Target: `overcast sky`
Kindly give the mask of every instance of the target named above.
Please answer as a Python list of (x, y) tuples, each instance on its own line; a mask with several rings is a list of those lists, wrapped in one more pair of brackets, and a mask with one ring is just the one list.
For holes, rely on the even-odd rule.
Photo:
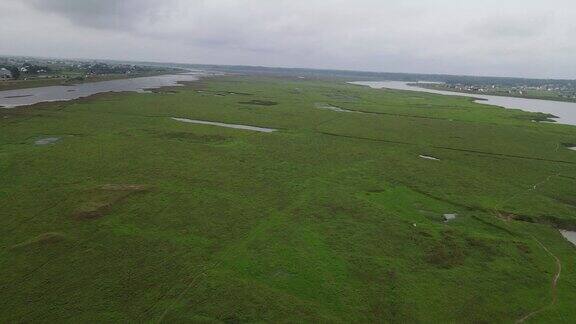
[(348, 0), (0, 0), (1, 23), (0, 32), (0, 54), (79, 58), (101, 58), (171, 62), (347, 69), (380, 71), (567, 78), (576, 79), (576, 0), (564, 0)]

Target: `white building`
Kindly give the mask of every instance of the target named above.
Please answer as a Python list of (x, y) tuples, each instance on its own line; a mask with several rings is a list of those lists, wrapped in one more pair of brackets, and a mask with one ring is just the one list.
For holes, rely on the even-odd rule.
[(0, 68), (0, 79), (2, 80), (11, 79), (12, 77), (12, 73), (8, 70), (5, 68)]

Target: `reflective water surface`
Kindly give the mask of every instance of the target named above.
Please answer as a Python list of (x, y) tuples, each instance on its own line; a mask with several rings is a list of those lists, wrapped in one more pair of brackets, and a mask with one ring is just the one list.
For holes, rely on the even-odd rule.
[(146, 92), (147, 89), (152, 89), (167, 86), (177, 86), (178, 82), (189, 81), (196, 81), (202, 76), (207, 75), (203, 72), (199, 71), (180, 74), (133, 78), (85, 83), (74, 85), (40, 87), (34, 88), (0, 91), (0, 106), (7, 108), (11, 108), (45, 102), (54, 101), (71, 100), (105, 92), (121, 92), (125, 91), (136, 92)]
[(429, 160), (440, 161), (439, 159), (431, 156), (423, 155), (419, 155), (420, 158)]
[(561, 234), (569, 241), (576, 246), (576, 232), (572, 231), (560, 230)]
[(230, 124), (217, 122), (198, 120), (189, 119), (185, 118), (174, 118), (176, 117), (172, 118), (172, 119), (177, 121), (189, 123), (209, 125), (224, 127), (231, 128), (247, 130), (270, 133), (278, 130), (275, 129), (252, 126), (236, 124)]
[(49, 137), (47, 138), (43, 138), (35, 141), (35, 145), (48, 145), (53, 144), (59, 141), (61, 139), (58, 137)]
[(407, 82), (395, 81), (360, 81), (349, 83), (353, 84), (367, 86), (377, 89), (387, 88), (388, 89), (417, 91), (445, 95), (471, 97), (481, 99), (476, 101), (477, 103), (498, 106), (510, 109), (520, 109), (526, 111), (548, 113), (558, 117), (553, 120), (563, 124), (576, 125), (576, 103), (545, 100), (507, 97), (476, 94), (460, 93), (428, 89), (409, 85)]

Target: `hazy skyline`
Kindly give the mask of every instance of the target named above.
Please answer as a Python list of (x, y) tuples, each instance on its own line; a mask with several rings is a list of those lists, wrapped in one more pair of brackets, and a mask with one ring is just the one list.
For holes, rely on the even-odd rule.
[(576, 42), (572, 39), (576, 32), (576, 2), (565, 0), (538, 1), (528, 0), (493, 1), (419, 0), (398, 1), (376, 0), (345, 1), (341, 0), (190, 0), (124, 0), (0, 0), (0, 10), (3, 14), (3, 25), (0, 31), (0, 54), (78, 58), (89, 58), (211, 64), (253, 65), (399, 72), (461, 74), (576, 79)]

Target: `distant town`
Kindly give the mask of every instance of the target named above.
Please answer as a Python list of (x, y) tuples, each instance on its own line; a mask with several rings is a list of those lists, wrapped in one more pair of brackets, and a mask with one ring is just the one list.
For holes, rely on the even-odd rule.
[(454, 75), (397, 73), (289, 68), (271, 68), (256, 66), (224, 66), (214, 65), (136, 62), (126, 62), (106, 60), (57, 59), (30, 57), (8, 56), (0, 56), (0, 90), (5, 90), (63, 84), (69, 84), (172, 73), (191, 68), (240, 74), (276, 75), (281, 73), (283, 77), (288, 76), (311, 79), (326, 78), (345, 81), (372, 80), (388, 80), (408, 82), (424, 88), (465, 93), (576, 102), (576, 80), (511, 78), (511, 77), (461, 76)]
[(173, 72), (177, 70), (168, 67), (154, 66), (150, 66), (145, 64), (90, 60), (51, 59), (45, 58), (6, 56), (0, 57), (0, 90), (16, 89), (20, 88), (44, 86), (106, 80), (111, 79), (153, 75)]
[(187, 67), (220, 71), (239, 74), (278, 75), (310, 79), (324, 79), (329, 78), (334, 80), (349, 81), (403, 81), (422, 87), (437, 90), (501, 96), (576, 102), (576, 80), (554, 79), (534, 79), (510, 77), (469, 76), (463, 75), (428, 74), (378, 72), (342, 70), (326, 70), (295, 68), (272, 68), (256, 66), (237, 66), (189, 65)]
[(552, 100), (561, 101), (572, 101), (576, 102), (576, 81), (558, 80), (560, 81), (548, 80), (542, 80), (534, 82), (538, 80), (530, 80), (532, 84), (525, 84), (520, 82), (516, 83), (512, 83), (508, 82), (502, 83), (495, 79), (493, 83), (477, 83), (469, 82), (465, 83), (455, 82), (433, 83), (417, 83), (418, 86), (430, 89), (448, 91), (476, 94), (480, 94), (515, 97)]

